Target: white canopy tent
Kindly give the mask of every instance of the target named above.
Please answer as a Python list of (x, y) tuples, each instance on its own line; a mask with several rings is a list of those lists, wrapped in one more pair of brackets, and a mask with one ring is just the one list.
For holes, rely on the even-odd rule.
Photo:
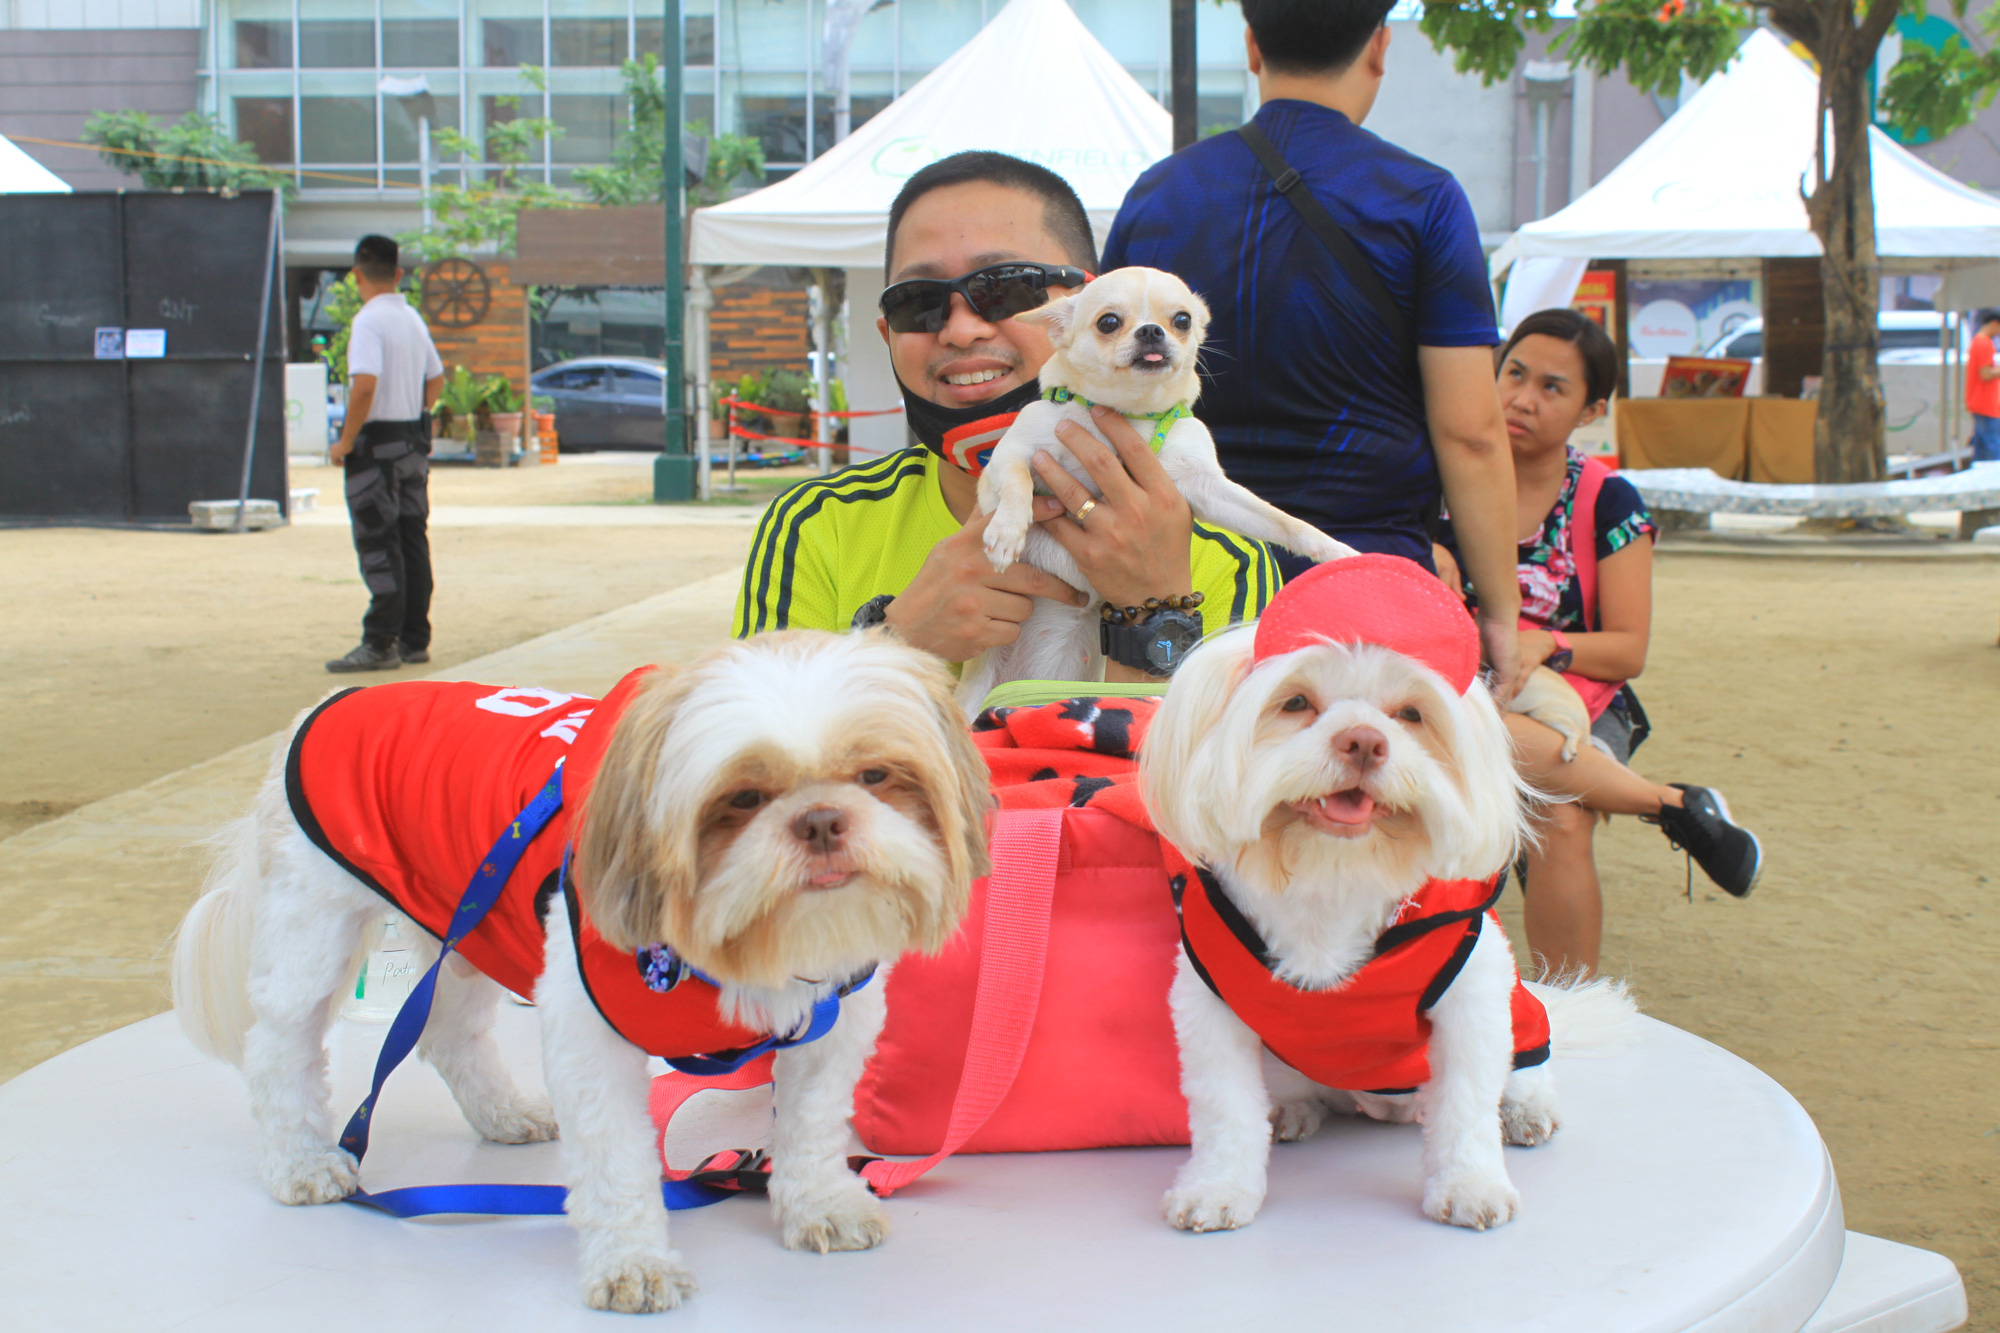
[(4, 136), (0, 136), (0, 194), (17, 193), (72, 193), (72, 187)]
[[(1509, 277), (1502, 322), (1507, 327), (1534, 308), (1568, 302), (1587, 258), (1674, 260), (1813, 256), (1822, 253), (1800, 197), (1812, 165), (1818, 104), (1817, 75), (1769, 30), (1752, 32), (1729, 67), (1708, 80), (1693, 98), (1598, 184), (1553, 215), (1522, 226), (1489, 260), (1493, 278)], [(1872, 127), (1869, 131), (1878, 252), (1890, 271), (1940, 272), (1963, 280), (1982, 273), (2000, 276), (2000, 199), (1953, 180)]]
[[(1171, 150), (1171, 117), (1085, 28), (1064, 0), (1011, 0), (972, 41), (861, 127), (795, 175), (753, 193), (693, 214), (689, 349), (697, 392), (699, 429), (706, 433), (708, 266), (782, 265), (844, 270), (852, 326), (844, 377), (849, 401), (857, 410), (892, 406), (898, 401), (887, 355), (872, 327), (890, 204), (908, 177), (930, 162), (967, 149), (996, 150), (1036, 162), (1062, 175), (1077, 190), (1100, 241), (1136, 176)], [(902, 446), (901, 417), (856, 418), (849, 439), (858, 450), (885, 451)], [(824, 351), (830, 314), (823, 299), (816, 306), (815, 340)], [(821, 356), (822, 394), (827, 357)]]

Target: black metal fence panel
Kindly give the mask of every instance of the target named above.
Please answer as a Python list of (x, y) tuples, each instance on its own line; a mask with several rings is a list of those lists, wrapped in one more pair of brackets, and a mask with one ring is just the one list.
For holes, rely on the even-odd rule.
[[(235, 197), (144, 192), (0, 196), (0, 518), (185, 519), (190, 500), (236, 498), (247, 431), (272, 195), (260, 190)], [(275, 265), (249, 495), (287, 505), (281, 256)]]

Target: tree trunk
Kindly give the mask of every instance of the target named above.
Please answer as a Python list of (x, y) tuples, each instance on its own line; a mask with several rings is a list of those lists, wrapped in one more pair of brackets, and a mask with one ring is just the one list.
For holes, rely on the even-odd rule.
[(1815, 477), (1821, 483), (1878, 481), (1886, 474), (1885, 417), (1878, 367), (1879, 264), (1876, 249), (1866, 76), (1877, 44), (1856, 27), (1853, 0), (1819, 0), (1820, 30), (1807, 41), (1820, 62), (1822, 123), (1814, 186), (1805, 203), (1812, 227), (1824, 250), (1823, 291), (1826, 336), (1815, 435)]

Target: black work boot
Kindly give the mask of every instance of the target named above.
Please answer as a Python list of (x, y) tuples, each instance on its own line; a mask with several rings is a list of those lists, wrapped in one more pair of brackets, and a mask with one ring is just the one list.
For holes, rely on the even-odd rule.
[(423, 664), (430, 662), (430, 655), (427, 648), (414, 647), (407, 645), (400, 645), (399, 649), (401, 661), (406, 664)]
[(1737, 898), (1749, 895), (1762, 869), (1762, 847), (1753, 833), (1735, 823), (1721, 794), (1708, 788), (1669, 783), (1683, 793), (1683, 808), (1663, 805), (1656, 816), (1641, 818), (1658, 825), (1674, 847), (1685, 851), (1715, 884)]
[(325, 662), (325, 669), (332, 673), (342, 673), (394, 669), (402, 665), (403, 659), (397, 648), (393, 643), (385, 647), (378, 647), (364, 642), (344, 656)]

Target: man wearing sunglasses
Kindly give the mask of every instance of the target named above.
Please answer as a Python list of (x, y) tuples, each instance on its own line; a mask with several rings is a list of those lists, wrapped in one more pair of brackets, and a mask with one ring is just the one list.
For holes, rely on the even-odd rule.
[[(737, 604), (735, 631), (739, 636), (785, 627), (835, 629), (886, 623), (913, 645), (957, 663), (1014, 640), (1038, 596), (1085, 605), (1085, 593), (1024, 563), (995, 572), (981, 545), (986, 519), (976, 508), (977, 472), (1016, 412), (1041, 394), (1035, 377), (1052, 350), (1043, 331), (1011, 317), (1083, 285), (1097, 268), (1089, 220), (1068, 183), (1041, 167), (999, 153), (975, 152), (943, 159), (912, 175), (891, 208), (878, 329), (889, 347), (910, 427), (921, 445), (793, 487), (773, 503), (760, 524)], [(1097, 421), (1113, 448), (1069, 423), (1058, 434), (1103, 491), (1095, 503), (1071, 509), (1048, 495), (1036, 500), (1035, 520), (1072, 555), (1097, 595), (1120, 607), (1203, 596), (1195, 611), (1164, 607), (1107, 648), (1106, 679), (1136, 681), (1163, 676), (1199, 635), (1257, 615), (1278, 585), (1276, 566), (1261, 543), (1196, 523), (1143, 437), (1115, 413), (1099, 408)], [(1059, 495), (1080, 489), (1044, 454), (1035, 468)]]

